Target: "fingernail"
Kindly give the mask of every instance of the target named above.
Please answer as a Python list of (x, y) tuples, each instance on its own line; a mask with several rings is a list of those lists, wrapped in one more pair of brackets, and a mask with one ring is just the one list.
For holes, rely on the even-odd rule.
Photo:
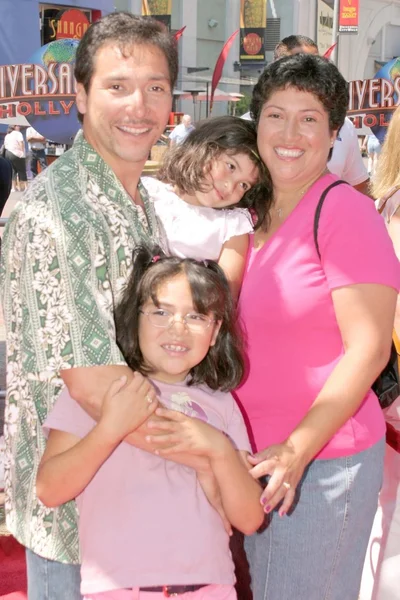
[(271, 506), (269, 505), (264, 508), (264, 512), (269, 513), (271, 510)]
[(280, 517), (284, 517), (286, 515), (286, 511), (281, 511), (279, 514)]
[(267, 503), (267, 499), (264, 497), (262, 498), (261, 499), (261, 504), (264, 505)]

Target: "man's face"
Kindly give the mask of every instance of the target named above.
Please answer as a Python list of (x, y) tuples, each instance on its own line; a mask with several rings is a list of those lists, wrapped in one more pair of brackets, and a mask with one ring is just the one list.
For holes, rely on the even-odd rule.
[(319, 55), (318, 49), (316, 47), (312, 46), (301, 45), (296, 47), (289, 51), (289, 55), (294, 55), (300, 53), (304, 53), (308, 54)]
[(161, 50), (151, 45), (133, 45), (123, 53), (117, 44), (109, 44), (99, 49), (94, 58), (94, 70), (88, 94), (81, 83), (77, 85), (77, 108), (84, 116), (83, 130), (85, 137), (113, 170), (120, 179), (129, 174), (140, 174), (152, 146), (164, 131), (172, 105), (172, 94), (167, 60)]

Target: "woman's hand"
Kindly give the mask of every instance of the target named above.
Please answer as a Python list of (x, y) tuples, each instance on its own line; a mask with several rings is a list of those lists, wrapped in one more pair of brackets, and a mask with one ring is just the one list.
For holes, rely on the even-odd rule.
[(302, 476), (307, 463), (301, 457), (297, 456), (293, 445), (288, 441), (279, 444), (273, 445), (262, 451), (254, 455), (249, 455), (248, 460), (253, 466), (249, 473), (256, 479), (266, 475), (270, 476), (269, 481), (261, 496), (260, 500), (264, 507), (264, 512), (269, 513), (283, 500), (282, 504), (279, 510), (279, 515), (284, 516), (290, 508), (294, 500), (297, 486)]
[(234, 450), (229, 441), (223, 433), (212, 426), (196, 418), (188, 416), (180, 412), (163, 408), (158, 408), (155, 413), (159, 417), (166, 419), (161, 421), (151, 420), (147, 423), (147, 429), (154, 429), (154, 434), (146, 436), (146, 440), (154, 446), (160, 447), (155, 453), (166, 457), (171, 454), (178, 453), (187, 453), (205, 456), (211, 460), (224, 454), (229, 444), (230, 450)]

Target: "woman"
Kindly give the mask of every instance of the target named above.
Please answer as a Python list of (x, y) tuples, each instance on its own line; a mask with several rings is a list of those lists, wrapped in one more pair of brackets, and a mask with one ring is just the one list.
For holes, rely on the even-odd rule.
[(399, 265), (383, 223), (370, 200), (344, 183), (328, 192), (320, 217), (317, 237), (320, 259), (313, 234), (315, 212), (322, 192), (337, 179), (325, 169), (336, 135), (344, 121), (348, 99), (347, 84), (333, 64), (316, 55), (297, 54), (269, 64), (254, 89), (250, 112), (257, 124), (259, 153), (272, 175), (274, 201), (266, 224), (255, 233), (249, 252), (247, 269), (240, 298), (240, 308), (248, 340), (249, 374), (237, 393), (251, 428), (256, 452), (252, 459), (254, 477), (263, 477), (267, 484), (261, 498), (266, 515), (266, 529), (246, 539), (245, 544), (250, 566), (254, 600), (356, 600), (358, 592), (363, 562), (382, 478), (385, 426), (381, 408), (370, 386), (388, 361), (397, 293), (400, 282)]
[[(400, 539), (400, 448), (394, 449), (387, 444), (385, 457), (383, 484), (379, 499), (379, 506), (375, 517), (365, 562), (360, 596), (360, 600), (397, 600), (399, 595)], [(372, 194), (377, 200), (378, 208), (384, 218), (398, 258), (400, 259), (400, 110), (399, 106), (394, 113), (387, 131), (375, 177), (372, 184)], [(385, 418), (394, 431), (394, 439), (400, 440), (400, 397), (385, 413)], [(395, 332), (400, 338), (400, 300), (398, 299), (395, 316)]]
[(374, 176), (377, 167), (378, 161), (379, 156), (381, 152), (381, 146), (379, 140), (374, 134), (370, 134), (365, 137), (362, 146), (362, 150), (367, 151), (368, 159), (368, 173), (370, 176)]
[(25, 159), (25, 144), (19, 125), (9, 126), (4, 140), (5, 156), (11, 163), (13, 168), (13, 191), (24, 191), (26, 188), (27, 177)]

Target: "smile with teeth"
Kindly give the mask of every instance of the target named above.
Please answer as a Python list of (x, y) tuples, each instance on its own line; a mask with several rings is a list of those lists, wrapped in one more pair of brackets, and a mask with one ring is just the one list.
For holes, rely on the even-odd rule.
[(184, 346), (172, 344), (164, 344), (162, 347), (166, 350), (172, 352), (176, 352), (183, 353), (188, 351), (188, 348)]
[(144, 133), (146, 133), (150, 131), (150, 127), (142, 127), (140, 128), (136, 126), (137, 127), (121, 126), (123, 125), (119, 126), (119, 129), (127, 133), (134, 135), (140, 135)]
[(280, 156), (284, 158), (297, 158), (303, 155), (304, 151), (300, 149), (291, 149), (279, 147), (277, 147), (276, 149), (275, 147), (275, 152)]

